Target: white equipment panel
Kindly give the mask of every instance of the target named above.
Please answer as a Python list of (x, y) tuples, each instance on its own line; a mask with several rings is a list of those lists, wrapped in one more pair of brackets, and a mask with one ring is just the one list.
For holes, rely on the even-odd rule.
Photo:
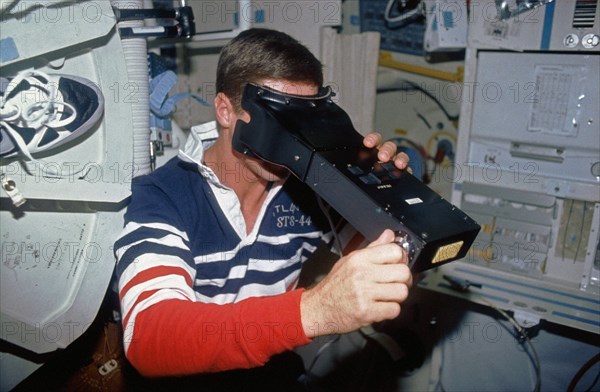
[(41, 354), (67, 347), (89, 327), (96, 316), (109, 285), (115, 263), (112, 246), (123, 225), (123, 215), (132, 177), (137, 174), (133, 165), (132, 102), (142, 99), (135, 83), (130, 83), (121, 40), (116, 31), (116, 20), (109, 1), (94, 2), (86, 1), (55, 4), (17, 2), (11, 10), (14, 14), (3, 14), (0, 26), (2, 44), (10, 48), (10, 56), (0, 58), (0, 68), (3, 77), (11, 78), (22, 70), (35, 69), (51, 74), (78, 75), (96, 83), (104, 95), (104, 117), (90, 132), (73, 143), (68, 143), (40, 157), (47, 165), (62, 171), (62, 176), (50, 175), (37, 164), (27, 163), (17, 158), (0, 160), (0, 175), (11, 180), (27, 201), (21, 207), (15, 207), (5, 191), (0, 193), (0, 245), (1, 251), (0, 276), (0, 338), (34, 353)]
[[(496, 49), (485, 50), (470, 48), (467, 52), (463, 95), (452, 201), (482, 225), (482, 230), (467, 258), (448, 264), (428, 273), (420, 283), (423, 287), (513, 311), (526, 327), (544, 320), (600, 334), (600, 140), (599, 85), (600, 54), (596, 51), (553, 52), (549, 51), (513, 52)], [(463, 293), (453, 288), (448, 278), (471, 284)]]
[(468, 44), (469, 48), (493, 49), (498, 48), (514, 50), (541, 50), (591, 52), (599, 50), (600, 40), (600, 8), (597, 1), (509, 0), (486, 0), (469, 3), (469, 23)]

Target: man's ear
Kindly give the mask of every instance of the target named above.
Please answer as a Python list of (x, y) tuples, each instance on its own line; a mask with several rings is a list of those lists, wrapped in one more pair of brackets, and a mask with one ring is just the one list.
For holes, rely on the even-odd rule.
[(222, 128), (232, 128), (236, 125), (231, 122), (235, 122), (234, 110), (233, 106), (229, 98), (228, 98), (224, 93), (220, 92), (215, 96), (214, 103), (216, 119), (219, 124)]

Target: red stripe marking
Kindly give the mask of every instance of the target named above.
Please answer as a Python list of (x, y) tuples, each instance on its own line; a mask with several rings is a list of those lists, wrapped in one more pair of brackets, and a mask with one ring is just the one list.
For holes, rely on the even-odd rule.
[(128, 291), (132, 287), (153, 279), (159, 277), (171, 275), (179, 275), (183, 277), (188, 285), (192, 288), (192, 279), (186, 271), (182, 267), (168, 266), (156, 266), (138, 273), (123, 287), (119, 294), (120, 300), (122, 300)]

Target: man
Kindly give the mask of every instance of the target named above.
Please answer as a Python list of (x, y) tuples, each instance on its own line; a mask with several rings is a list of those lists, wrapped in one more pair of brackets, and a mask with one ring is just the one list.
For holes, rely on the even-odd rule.
[[(132, 197), (126, 216), (126, 225), (115, 245), (126, 355), (140, 373), (147, 376), (176, 376), (260, 367), (275, 355), (309, 343), (312, 338), (325, 334), (350, 332), (368, 324), (398, 316), (401, 304), (407, 297), (412, 280), (403, 250), (393, 242), (395, 236), (389, 229), (367, 247), (342, 257), (323, 280), (310, 289), (296, 288), (302, 263), (322, 241), (331, 240), (331, 229), (315, 201), (315, 196), (289, 175), (286, 169), (239, 153), (231, 148), (236, 121), (250, 122), (250, 117), (241, 107), (241, 92), (249, 81), (295, 95), (315, 95), (323, 83), (321, 64), (306, 48), (286, 34), (264, 29), (252, 29), (241, 33), (222, 49), (217, 72), (217, 94), (214, 100), (216, 122), (194, 128), (185, 147), (177, 157), (150, 175), (136, 178), (132, 186)], [(389, 161), (395, 154), (395, 145), (385, 142), (380, 148), (379, 159)], [(381, 141), (377, 134), (369, 134), (364, 141), (366, 147), (376, 147)], [(395, 159), (396, 166), (405, 169), (409, 157), (401, 153)]]

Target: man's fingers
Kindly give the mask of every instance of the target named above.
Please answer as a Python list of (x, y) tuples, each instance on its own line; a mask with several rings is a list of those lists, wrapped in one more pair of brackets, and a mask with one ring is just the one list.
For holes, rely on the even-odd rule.
[(403, 152), (399, 152), (394, 159), (394, 165), (399, 169), (404, 170), (402, 169), (407, 169), (408, 164), (410, 160), (409, 156), (405, 153)]
[(406, 264), (386, 264), (378, 266), (371, 271), (369, 278), (372, 282), (377, 283), (397, 283), (412, 284), (412, 274), (410, 270)]
[(388, 229), (385, 229), (379, 237), (368, 245), (367, 248), (369, 248), (385, 244), (391, 243), (395, 238), (395, 236), (392, 230)]
[(393, 319), (399, 316), (401, 309), (400, 304), (395, 301), (376, 301), (372, 307), (371, 318), (371, 322), (376, 322)]
[(376, 132), (372, 132), (372, 133), (367, 134), (363, 140), (364, 145), (369, 148), (373, 148), (379, 146), (379, 143), (380, 145), (382, 139), (381, 134), (380, 134)]
[(372, 291), (373, 298), (376, 302), (381, 301), (389, 302), (391, 301), (400, 303), (405, 301), (408, 297), (409, 293), (409, 286), (405, 284), (399, 283), (391, 283), (387, 284), (383, 284), (375, 285)]
[(388, 140), (382, 144), (382, 135), (376, 132), (373, 132), (366, 135), (362, 142), (366, 147), (371, 148), (378, 147), (377, 159), (382, 162), (388, 162), (392, 161), (397, 168), (402, 170), (409, 169), (408, 164), (410, 160), (409, 156), (403, 152), (397, 153), (398, 146), (393, 142)]
[(397, 148), (396, 144), (390, 141), (386, 141), (386, 142), (382, 144), (379, 148), (378, 155), (378, 159), (383, 162), (387, 162), (391, 160), (394, 156), (396, 154)]
[(404, 264), (408, 264), (406, 253), (398, 244), (392, 243), (389, 243), (376, 246), (371, 246), (361, 250), (355, 256), (358, 262), (364, 262), (364, 260), (368, 260), (372, 264), (378, 265), (391, 264), (396, 264), (400, 263)]

